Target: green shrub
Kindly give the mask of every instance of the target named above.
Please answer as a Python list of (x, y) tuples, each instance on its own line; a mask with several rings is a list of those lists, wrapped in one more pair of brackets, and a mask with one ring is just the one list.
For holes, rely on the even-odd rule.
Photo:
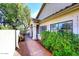
[(52, 55), (61, 56), (74, 56), (72, 55), (76, 56), (79, 55), (79, 41), (78, 43), (79, 39), (78, 36), (74, 34), (69, 32), (70, 33), (66, 32), (62, 32), (64, 33), (58, 32), (50, 32), (46, 31), (41, 33), (41, 38), (42, 38), (41, 42), (45, 48), (49, 49), (48, 50), (52, 52)]
[(46, 39), (48, 36), (50, 32), (48, 31), (45, 31), (41, 32), (41, 34), (42, 40)]
[(47, 37), (48, 37), (50, 32), (48, 31), (44, 31), (46, 32), (42, 32), (40, 33), (42, 38), (41, 40), (42, 44)]

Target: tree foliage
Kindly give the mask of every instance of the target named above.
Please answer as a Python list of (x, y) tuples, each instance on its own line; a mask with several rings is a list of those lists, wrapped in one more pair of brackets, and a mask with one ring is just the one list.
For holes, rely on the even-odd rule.
[[(27, 5), (26, 7), (24, 4), (18, 3), (20, 4), (16, 3), (15, 4), (13, 3), (1, 3), (0, 6), (0, 11), (4, 14), (5, 18), (4, 17), (5, 22), (4, 23), (9, 26), (9, 30), (10, 28), (11, 30), (10, 26), (11, 27), (14, 29), (27, 29), (30, 24), (31, 17), (30, 16), (30, 11)], [(5, 27), (5, 26), (4, 25), (4, 27)]]

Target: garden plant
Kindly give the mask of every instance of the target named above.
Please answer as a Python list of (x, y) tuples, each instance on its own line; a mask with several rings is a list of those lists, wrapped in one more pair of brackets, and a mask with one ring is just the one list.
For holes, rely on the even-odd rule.
[(42, 37), (41, 41), (42, 45), (52, 53), (52, 55), (57, 56), (78, 56), (79, 54), (79, 39), (77, 34), (74, 34), (70, 32), (62, 32), (64, 33), (59, 32), (55, 32), (43, 31), (45, 32), (41, 32), (41, 39)]

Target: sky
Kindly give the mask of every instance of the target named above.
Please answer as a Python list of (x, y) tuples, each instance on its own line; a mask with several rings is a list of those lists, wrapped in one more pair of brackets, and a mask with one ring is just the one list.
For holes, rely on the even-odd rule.
[(37, 15), (42, 5), (42, 3), (29, 3), (27, 4), (28, 6), (31, 10), (31, 16), (32, 18), (36, 18)]

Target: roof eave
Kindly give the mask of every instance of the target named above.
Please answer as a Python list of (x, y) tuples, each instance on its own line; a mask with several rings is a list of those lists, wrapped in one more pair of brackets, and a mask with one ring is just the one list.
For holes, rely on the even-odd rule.
[(43, 3), (41, 8), (40, 9), (40, 10), (37, 15), (36, 18), (37, 20), (42, 11), (46, 4), (47, 3)]
[[(71, 12), (72, 11), (77, 9), (79, 9), (78, 5), (79, 6), (79, 4), (72, 4), (71, 6), (69, 6), (51, 15), (50, 15), (47, 17), (43, 19), (40, 21), (40, 23), (47, 21), (47, 19), (52, 17), (52, 18), (55, 18), (61, 15)], [(76, 8), (75, 8), (76, 7)], [(71, 10), (70, 9), (71, 9)], [(70, 11), (69, 10), (70, 10)]]

